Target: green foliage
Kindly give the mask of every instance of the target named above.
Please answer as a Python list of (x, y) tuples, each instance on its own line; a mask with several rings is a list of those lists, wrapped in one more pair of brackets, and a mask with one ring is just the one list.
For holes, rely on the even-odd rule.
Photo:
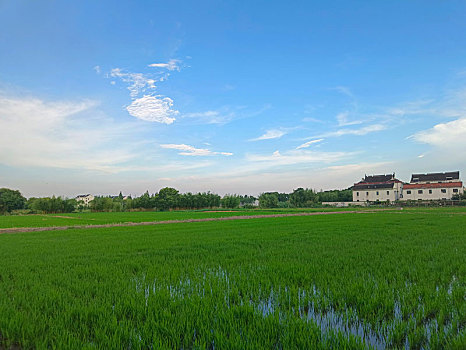
[(240, 204), (241, 200), (240, 196), (236, 195), (225, 195), (221, 200), (221, 206), (224, 208), (229, 208), (233, 209), (234, 208), (238, 208)]
[(26, 200), (19, 191), (5, 188), (0, 188), (0, 213), (3, 214), (9, 212), (13, 210), (23, 209), (26, 204)]
[(311, 207), (318, 201), (318, 197), (312, 189), (307, 189), (299, 188), (294, 190), (292, 194), (290, 196), (290, 202), (292, 206), (300, 208), (301, 207)]
[(278, 198), (278, 193), (276, 192), (270, 192), (268, 193), (262, 193), (259, 197), (259, 203), (261, 208), (277, 208), (278, 206), (279, 199)]
[(167, 187), (166, 188), (162, 188), (159, 192), (157, 197), (156, 198), (156, 208), (163, 211), (172, 208), (176, 208), (178, 203), (178, 195), (179, 191), (173, 188)]
[(35, 213), (69, 213), (74, 211), (76, 207), (77, 203), (74, 199), (63, 199), (59, 197), (52, 196), (51, 198), (47, 197), (39, 198), (30, 198), (27, 203), (29, 209), (30, 209)]
[(351, 189), (348, 189), (344, 190), (337, 190), (325, 191), (317, 193), (319, 202), (351, 202), (353, 199), (352, 195), (352, 191)]
[[(381, 348), (437, 349), (465, 349), (465, 304), (466, 282), (464, 208), (442, 209), (428, 208), (379, 213), (312, 216), (132, 227), (123, 227), (0, 235), (0, 348), (76, 349), (89, 348), (134, 348), (309, 349), (363, 349), (373, 347), (376, 340)], [(134, 214), (178, 217), (178, 213), (161, 212), (157, 213), (88, 213), (93, 218), (114, 216), (126, 220), (125, 215)]]

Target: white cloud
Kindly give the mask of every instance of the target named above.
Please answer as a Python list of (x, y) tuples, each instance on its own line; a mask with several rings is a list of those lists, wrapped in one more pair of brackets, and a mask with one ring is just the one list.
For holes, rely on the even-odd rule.
[(323, 134), (318, 137), (338, 137), (346, 135), (350, 135), (361, 136), (374, 132), (382, 131), (387, 129), (387, 126), (383, 124), (374, 124), (356, 129), (341, 129), (336, 131)]
[(353, 98), (354, 96), (350, 89), (348, 87), (342, 86), (338, 86), (333, 89), (335, 90), (342, 94), (347, 96)]
[(436, 124), (433, 128), (427, 130), (418, 132), (412, 136), (416, 141), (445, 148), (449, 148), (464, 149), (466, 146), (466, 118), (462, 118), (445, 123)]
[(201, 123), (206, 124), (225, 124), (231, 121), (236, 117), (236, 113), (229, 111), (222, 111), (210, 110), (203, 112), (187, 113), (182, 116), (184, 118), (191, 118)]
[(179, 71), (180, 69), (179, 65), (180, 61), (176, 59), (171, 59), (166, 63), (155, 63), (147, 65), (150, 67), (157, 68), (164, 68), (170, 71), (176, 70)]
[(283, 136), (287, 134), (287, 133), (285, 130), (281, 129), (270, 129), (272, 130), (267, 130), (266, 133), (256, 138), (248, 140), (251, 141), (256, 141), (274, 139), (280, 138)]
[(338, 122), (338, 126), (348, 126), (352, 125), (361, 124), (364, 122), (360, 120), (349, 121), (348, 119), (349, 113), (348, 111), (340, 113), (336, 116), (336, 118)]
[(324, 140), (322, 137), (321, 139), (317, 139), (306, 142), (307, 143), (302, 144), (295, 149), (298, 149), (307, 148), (313, 144), (319, 143), (323, 141)]
[(27, 97), (10, 97), (0, 96), (0, 163), (11, 166), (45, 167), (107, 171), (113, 171), (120, 163), (125, 162), (133, 158), (133, 154), (119, 143), (116, 147), (114, 141), (131, 128), (127, 125), (121, 126), (114, 125), (112, 121), (99, 115), (94, 108), (97, 103), (93, 101), (72, 102), (68, 101), (47, 102), (37, 98)]
[(341, 152), (324, 152), (301, 150), (296, 150), (288, 151), (282, 154), (277, 150), (271, 155), (247, 155), (246, 159), (251, 162), (259, 162), (270, 163), (274, 166), (298, 164), (303, 163), (318, 163), (323, 162), (325, 163), (338, 161), (350, 157), (355, 153)]
[(135, 100), (126, 108), (129, 114), (139, 119), (147, 121), (168, 124), (172, 124), (175, 120), (174, 116), (180, 113), (176, 110), (172, 109), (173, 103), (172, 99), (167, 97), (146, 95), (141, 98)]
[(94, 69), (98, 75), (99, 74), (101, 73), (101, 69), (100, 66), (96, 65), (94, 68)]
[(188, 156), (205, 156), (220, 155), (229, 156), (233, 155), (233, 153), (227, 152), (215, 152), (208, 149), (196, 148), (192, 146), (184, 144), (163, 144), (159, 146), (166, 149), (173, 149), (181, 151), (183, 151), (178, 153), (179, 155)]
[(111, 70), (110, 75), (112, 77), (121, 79), (124, 82), (129, 84), (128, 89), (130, 91), (130, 95), (133, 99), (140, 93), (145, 91), (148, 89), (156, 89), (155, 81), (156, 82), (153, 78), (148, 77), (141, 73), (135, 73), (125, 72), (119, 68), (115, 68)]

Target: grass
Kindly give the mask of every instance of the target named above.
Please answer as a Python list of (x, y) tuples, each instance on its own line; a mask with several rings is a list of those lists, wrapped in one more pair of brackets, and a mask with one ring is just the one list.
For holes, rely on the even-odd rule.
[(184, 210), (168, 212), (155, 212), (151, 211), (145, 212), (90, 212), (37, 215), (0, 215), (0, 228), (25, 227), (71, 226), (105, 224), (131, 222), (163, 221), (168, 220), (178, 220), (202, 218), (237, 216), (240, 215), (260, 215), (303, 212), (335, 211), (346, 210), (356, 210), (354, 209), (320, 208), (305, 208), (303, 209), (240, 209), (232, 210), (228, 209), (212, 210)]
[(24, 348), (235, 348), (239, 349), (274, 348), (352, 348), (383, 347), (402, 348), (463, 349), (466, 344), (466, 229), (464, 211), (409, 210), (405, 211), (345, 215), (256, 219), (244, 221), (209, 222), (139, 227), (121, 227), (0, 235), (0, 331), (5, 348), (17, 344)]

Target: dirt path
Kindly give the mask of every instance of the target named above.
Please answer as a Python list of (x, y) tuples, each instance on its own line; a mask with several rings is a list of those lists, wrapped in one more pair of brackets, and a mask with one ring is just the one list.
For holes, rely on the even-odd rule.
[(0, 234), (30, 232), (49, 231), (56, 230), (79, 229), (101, 228), (118, 227), (143, 226), (167, 224), (186, 223), (203, 222), (218, 221), (241, 220), (266, 218), (289, 217), (304, 216), (327, 215), (347, 214), (356, 213), (372, 213), (380, 211), (387, 211), (384, 209), (373, 209), (375, 210), (353, 211), (318, 212), (304, 213), (272, 214), (268, 215), (252, 215), (236, 216), (213, 218), (203, 218), (195, 219), (175, 220), (140, 222), (112, 223), (110, 224), (84, 225), (55, 226), (45, 227), (24, 227), (4, 228), (0, 228)]

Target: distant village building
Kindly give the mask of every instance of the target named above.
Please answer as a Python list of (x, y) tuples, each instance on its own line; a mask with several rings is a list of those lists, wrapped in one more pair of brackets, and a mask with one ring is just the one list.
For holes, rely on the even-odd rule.
[(462, 180), (460, 181), (459, 171), (454, 172), (419, 174), (412, 174), (410, 183), (403, 186), (403, 196), (402, 200), (450, 200), (455, 195), (460, 195), (464, 192)]
[(87, 195), (79, 195), (75, 198), (77, 202), (83, 202), (78, 204), (82, 204), (86, 206), (89, 206), (90, 201), (91, 201), (95, 198), (94, 196), (90, 194), (85, 194)]
[(395, 172), (394, 174), (365, 176), (362, 180), (357, 183), (355, 183), (352, 189), (353, 193), (353, 202), (384, 202), (388, 201), (393, 202), (399, 200), (402, 194), (403, 184), (401, 181), (395, 178)]

